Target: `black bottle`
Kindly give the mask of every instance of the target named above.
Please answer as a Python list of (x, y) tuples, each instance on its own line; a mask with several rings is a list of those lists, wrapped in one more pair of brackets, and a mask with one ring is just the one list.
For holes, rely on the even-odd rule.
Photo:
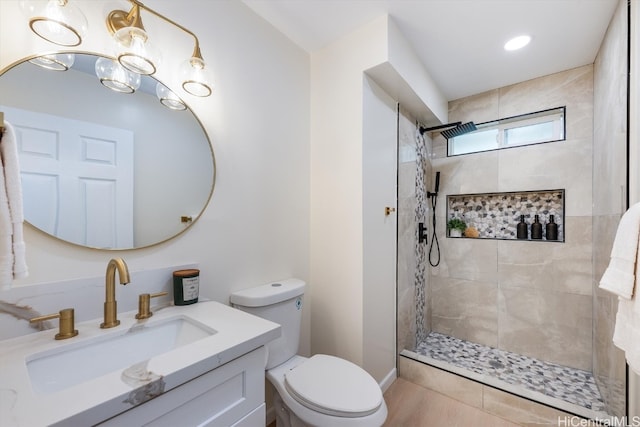
[(542, 225), (539, 221), (539, 215), (535, 215), (534, 217), (534, 221), (531, 225), (531, 239), (542, 239)]
[(558, 227), (556, 223), (554, 221), (554, 215), (550, 215), (549, 217), (549, 221), (546, 225), (546, 240), (557, 240), (558, 238)]
[(520, 221), (517, 225), (517, 239), (528, 239), (528, 229), (527, 225), (524, 220), (525, 216), (526, 215), (520, 215)]

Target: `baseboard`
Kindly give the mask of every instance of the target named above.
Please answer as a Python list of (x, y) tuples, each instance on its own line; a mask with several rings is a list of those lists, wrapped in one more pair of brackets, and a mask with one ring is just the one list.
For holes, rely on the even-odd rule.
[(398, 376), (397, 373), (397, 369), (393, 368), (383, 379), (380, 383), (379, 385), (383, 393), (388, 389)]

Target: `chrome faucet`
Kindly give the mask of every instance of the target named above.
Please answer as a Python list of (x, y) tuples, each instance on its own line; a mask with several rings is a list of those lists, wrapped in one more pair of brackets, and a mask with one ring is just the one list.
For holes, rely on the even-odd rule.
[(104, 305), (104, 322), (99, 326), (102, 328), (109, 328), (114, 327), (120, 324), (120, 322), (117, 318), (117, 302), (115, 298), (115, 274), (117, 269), (119, 276), (120, 284), (125, 285), (130, 282), (128, 267), (124, 260), (120, 258), (114, 258), (109, 261), (106, 272), (106, 281), (105, 285), (106, 291), (106, 295)]

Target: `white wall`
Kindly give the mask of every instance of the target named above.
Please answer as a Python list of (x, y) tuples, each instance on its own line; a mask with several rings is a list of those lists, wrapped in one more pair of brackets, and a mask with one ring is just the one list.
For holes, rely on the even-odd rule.
[[(395, 280), (386, 281), (373, 271), (390, 260), (372, 255), (370, 233), (382, 233), (385, 224), (371, 227), (368, 191), (377, 191), (370, 181), (372, 152), (367, 151), (367, 136), (363, 130), (365, 125), (369, 136), (386, 134), (394, 149), (396, 143), (393, 101), (415, 107), (414, 116), (435, 120), (445, 102), (436, 87), (428, 87), (423, 80), (427, 74), (389, 17), (383, 16), (313, 54), (311, 60), (311, 212), (312, 352), (334, 354), (364, 366), (378, 381), (383, 382), (395, 368)], [(385, 243), (395, 249), (394, 241)], [(396, 206), (394, 200), (385, 204)], [(382, 202), (376, 209), (384, 210)]]
[[(398, 118), (396, 101), (385, 92), (368, 76), (363, 77), (363, 153), (362, 157), (363, 171), (363, 299), (363, 367), (384, 386), (390, 385), (395, 377), (396, 316), (397, 214), (397, 178), (398, 174), (397, 159), (398, 148), (397, 139)], [(385, 208), (394, 208), (394, 212), (386, 213)]]
[[(25, 234), (30, 277), (16, 282), (13, 286), (27, 286), (35, 283), (104, 275), (107, 262), (112, 256), (123, 256), (132, 271), (136, 271), (194, 262), (201, 267), (201, 295), (226, 303), (231, 291), (291, 276), (309, 279), (309, 56), (240, 2), (192, 0), (188, 4), (167, 0), (148, 0), (146, 4), (180, 23), (198, 35), (204, 58), (212, 65), (216, 86), (212, 97), (200, 99), (184, 94), (184, 99), (199, 117), (212, 142), (217, 164), (217, 181), (210, 205), (190, 230), (173, 240), (147, 249), (119, 252), (83, 249), (57, 241), (26, 226)], [(26, 18), (19, 11), (17, 1), (0, 1), (0, 70), (24, 57), (57, 50), (55, 46), (41, 40), (29, 30)], [(88, 17), (90, 32), (78, 51), (102, 51), (108, 47), (108, 36), (104, 23), (105, 16), (114, 5), (127, 10), (130, 3), (121, 1), (76, 1)], [(166, 62), (174, 51), (187, 56), (192, 52), (192, 40), (185, 34), (161, 25), (149, 15), (142, 15), (149, 33), (161, 43)], [(157, 77), (177, 91), (178, 86), (172, 74), (162, 68)], [(302, 350), (308, 353), (309, 341), (308, 310), (304, 328)]]
[(363, 71), (385, 60), (385, 21), (379, 20), (312, 54), (311, 63), (311, 237), (312, 316), (311, 320), (312, 352), (334, 354), (362, 365), (363, 356), (363, 305), (362, 190), (363, 186), (362, 173)]

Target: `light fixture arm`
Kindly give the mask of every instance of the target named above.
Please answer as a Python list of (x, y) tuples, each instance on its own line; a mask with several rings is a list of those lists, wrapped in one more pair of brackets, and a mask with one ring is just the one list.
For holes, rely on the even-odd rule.
[(136, 27), (145, 30), (141, 18), (139, 5), (135, 4), (128, 13), (122, 10), (115, 10), (111, 11), (107, 18), (107, 27), (112, 35), (122, 28), (129, 27)]
[(197, 36), (191, 31), (181, 25), (148, 7), (138, 0), (128, 0), (134, 5), (129, 13), (121, 10), (115, 10), (110, 13), (107, 19), (107, 26), (112, 35), (121, 28), (133, 26), (144, 30), (140, 13), (140, 8), (167, 22), (193, 37), (195, 45), (192, 56), (203, 60), (201, 53)]

